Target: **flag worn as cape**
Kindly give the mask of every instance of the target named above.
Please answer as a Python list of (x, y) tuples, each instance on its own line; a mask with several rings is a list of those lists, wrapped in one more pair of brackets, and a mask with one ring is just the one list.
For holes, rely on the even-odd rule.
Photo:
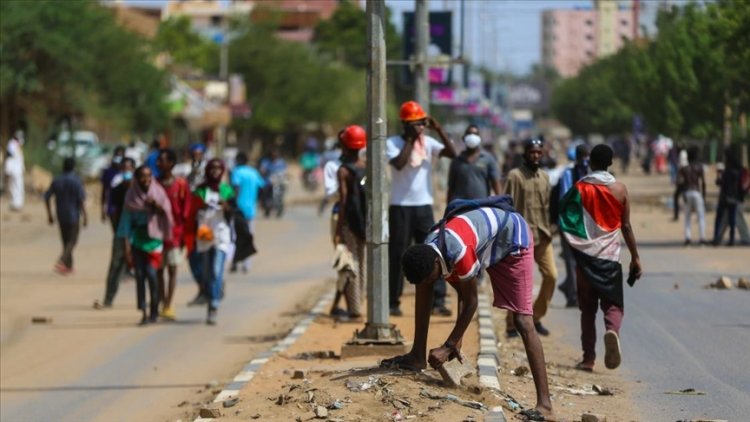
[(615, 177), (605, 171), (598, 171), (584, 177), (564, 195), (559, 204), (560, 220), (560, 228), (573, 250), (576, 260), (586, 279), (598, 293), (620, 306), (623, 307), (623, 274), (620, 262), (620, 248), (621, 218), (624, 207), (610, 191), (608, 186), (615, 182)]

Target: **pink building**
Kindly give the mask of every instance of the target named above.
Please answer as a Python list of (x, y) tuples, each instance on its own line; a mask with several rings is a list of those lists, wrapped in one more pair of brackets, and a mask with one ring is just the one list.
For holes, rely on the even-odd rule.
[(633, 18), (631, 10), (625, 10), (618, 8), (616, 2), (604, 1), (597, 1), (597, 9), (567, 9), (545, 10), (542, 15), (542, 65), (553, 68), (563, 77), (571, 77), (576, 75), (585, 65), (614, 52), (624, 45), (623, 39), (633, 39)]

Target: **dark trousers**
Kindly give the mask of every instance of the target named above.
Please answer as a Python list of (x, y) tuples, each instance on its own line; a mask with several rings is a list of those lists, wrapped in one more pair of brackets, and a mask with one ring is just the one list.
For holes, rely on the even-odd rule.
[(127, 262), (125, 258), (125, 242), (124, 238), (115, 236), (113, 239), (112, 245), (111, 258), (106, 283), (106, 288), (104, 300), (105, 305), (111, 305), (118, 290), (120, 281), (127, 267)]
[(599, 294), (584, 277), (579, 267), (577, 272), (578, 288), (578, 299), (581, 316), (580, 322), (581, 326), (581, 340), (583, 352), (583, 361), (589, 363), (595, 361), (596, 354), (595, 350), (596, 342), (596, 325), (595, 320), (598, 306), (604, 314), (605, 330), (611, 330), (619, 334), (619, 332), (624, 314), (623, 308), (604, 297)]
[[(389, 210), (389, 303), (391, 308), (400, 308), (400, 298), (403, 292), (404, 278), (401, 262), (401, 258), (405, 250), (413, 243), (423, 243), (434, 223), (433, 209), (431, 205), (415, 206), (404, 206), (390, 205)], [(445, 305), (446, 289), (446, 284), (443, 278), (439, 278), (433, 285), (434, 295), (433, 307), (440, 307)]]
[(572, 249), (562, 232), (560, 232), (562, 252), (562, 257), (564, 262), (566, 273), (565, 279), (563, 281), (559, 286), (560, 290), (565, 294), (568, 303), (574, 303), (577, 301), (576, 270), (576, 264)]
[(132, 250), (135, 263), (136, 283), (137, 299), (138, 309), (145, 312), (146, 308), (146, 284), (148, 283), (149, 296), (150, 300), (150, 315), (154, 317), (158, 315), (159, 293), (156, 273), (156, 269), (150, 262), (148, 253), (135, 248)]
[(729, 244), (735, 244), (735, 232), (737, 217), (737, 203), (730, 204), (725, 201), (719, 201), (716, 212), (715, 228), (714, 235), (714, 244), (720, 244), (723, 233), (722, 228), (724, 224), (722, 221), (726, 211), (726, 215), (728, 219), (729, 237)]
[(72, 269), (73, 265), (73, 256), (72, 258), (73, 250), (78, 240), (79, 228), (79, 224), (67, 224), (59, 223), (60, 230), (63, 247), (62, 253), (59, 259), (60, 262), (68, 268)]
[(203, 258), (201, 254), (195, 249), (188, 255), (188, 261), (191, 272), (195, 281), (199, 288), (199, 294), (206, 297), (206, 288), (204, 283), (203, 262)]

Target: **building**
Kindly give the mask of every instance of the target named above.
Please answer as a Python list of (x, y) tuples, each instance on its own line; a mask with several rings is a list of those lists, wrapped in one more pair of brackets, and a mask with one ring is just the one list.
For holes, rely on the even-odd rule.
[(255, 9), (252, 14), (251, 19), (256, 22), (263, 22), (274, 21), (278, 22), (277, 36), (282, 39), (293, 41), (309, 43), (314, 35), (314, 29), (321, 20), (328, 20), (338, 7), (339, 0), (276, 0), (271, 2), (256, 1)]
[(542, 14), (542, 64), (546, 67), (553, 68), (563, 77), (574, 77), (583, 67), (601, 57), (614, 53), (624, 45), (624, 39), (634, 39), (637, 35), (637, 22), (634, 22), (634, 14), (630, 8), (623, 7), (614, 0), (596, 0), (594, 8), (559, 9), (545, 10)]

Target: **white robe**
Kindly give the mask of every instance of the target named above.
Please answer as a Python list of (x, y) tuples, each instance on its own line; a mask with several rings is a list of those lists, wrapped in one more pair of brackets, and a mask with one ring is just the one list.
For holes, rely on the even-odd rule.
[(8, 153), (10, 154), (6, 159), (4, 165), (4, 172), (7, 177), (8, 184), (7, 188), (9, 195), (11, 210), (19, 210), (23, 208), (25, 196), (24, 181), (24, 176), (25, 168), (23, 154), (20, 143), (15, 139), (11, 139), (8, 144)]

